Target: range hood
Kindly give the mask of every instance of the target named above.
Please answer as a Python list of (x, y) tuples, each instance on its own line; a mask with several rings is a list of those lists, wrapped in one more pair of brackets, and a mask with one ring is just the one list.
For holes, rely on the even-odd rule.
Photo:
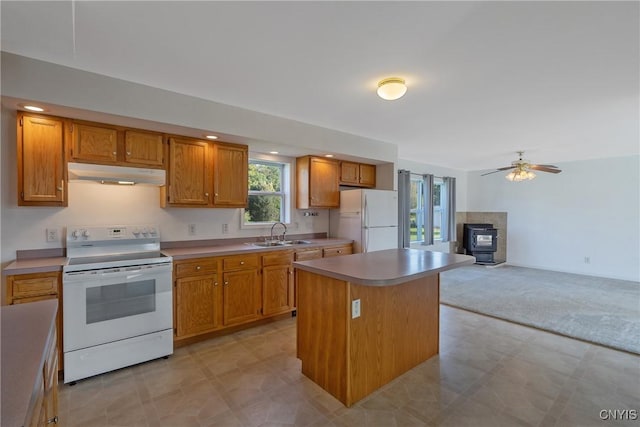
[(79, 163), (73, 163), (68, 163), (69, 181), (92, 181), (107, 184), (134, 185), (141, 185), (164, 186), (166, 181), (166, 170), (103, 165)]

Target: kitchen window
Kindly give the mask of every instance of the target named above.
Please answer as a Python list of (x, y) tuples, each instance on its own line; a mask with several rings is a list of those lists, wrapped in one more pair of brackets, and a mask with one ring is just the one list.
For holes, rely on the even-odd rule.
[(271, 224), (275, 222), (289, 223), (290, 215), (290, 162), (256, 159), (249, 159), (248, 207), (244, 210), (243, 225), (258, 225)]

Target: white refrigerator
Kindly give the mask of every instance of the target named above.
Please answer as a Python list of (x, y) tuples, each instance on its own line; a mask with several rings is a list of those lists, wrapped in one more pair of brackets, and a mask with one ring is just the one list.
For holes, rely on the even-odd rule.
[(340, 208), (331, 210), (330, 217), (330, 236), (354, 240), (354, 253), (369, 252), (398, 247), (398, 200), (397, 191), (358, 189), (346, 190), (340, 192)]

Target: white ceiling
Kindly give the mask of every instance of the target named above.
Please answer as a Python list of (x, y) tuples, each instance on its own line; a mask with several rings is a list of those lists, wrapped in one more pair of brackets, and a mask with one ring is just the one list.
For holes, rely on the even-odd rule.
[[(515, 150), (526, 150), (526, 157), (537, 164), (639, 154), (640, 3), (636, 2), (172, 2), (69, 2), (17, 2), (1, 1), (1, 48), (5, 51), (215, 101), (397, 144), (400, 158), (465, 170), (476, 170), (503, 166), (515, 158)], [(409, 90), (398, 102), (383, 101), (374, 94), (379, 79), (391, 76), (405, 77)]]

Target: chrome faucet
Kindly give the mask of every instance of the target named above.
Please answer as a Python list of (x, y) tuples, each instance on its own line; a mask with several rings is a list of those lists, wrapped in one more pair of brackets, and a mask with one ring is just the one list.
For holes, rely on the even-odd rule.
[(277, 222), (273, 224), (271, 228), (271, 233), (270, 238), (272, 242), (274, 239), (274, 229), (279, 223), (284, 229), (284, 230), (281, 236), (281, 240), (284, 241), (287, 230), (287, 228), (285, 224), (281, 222)]

